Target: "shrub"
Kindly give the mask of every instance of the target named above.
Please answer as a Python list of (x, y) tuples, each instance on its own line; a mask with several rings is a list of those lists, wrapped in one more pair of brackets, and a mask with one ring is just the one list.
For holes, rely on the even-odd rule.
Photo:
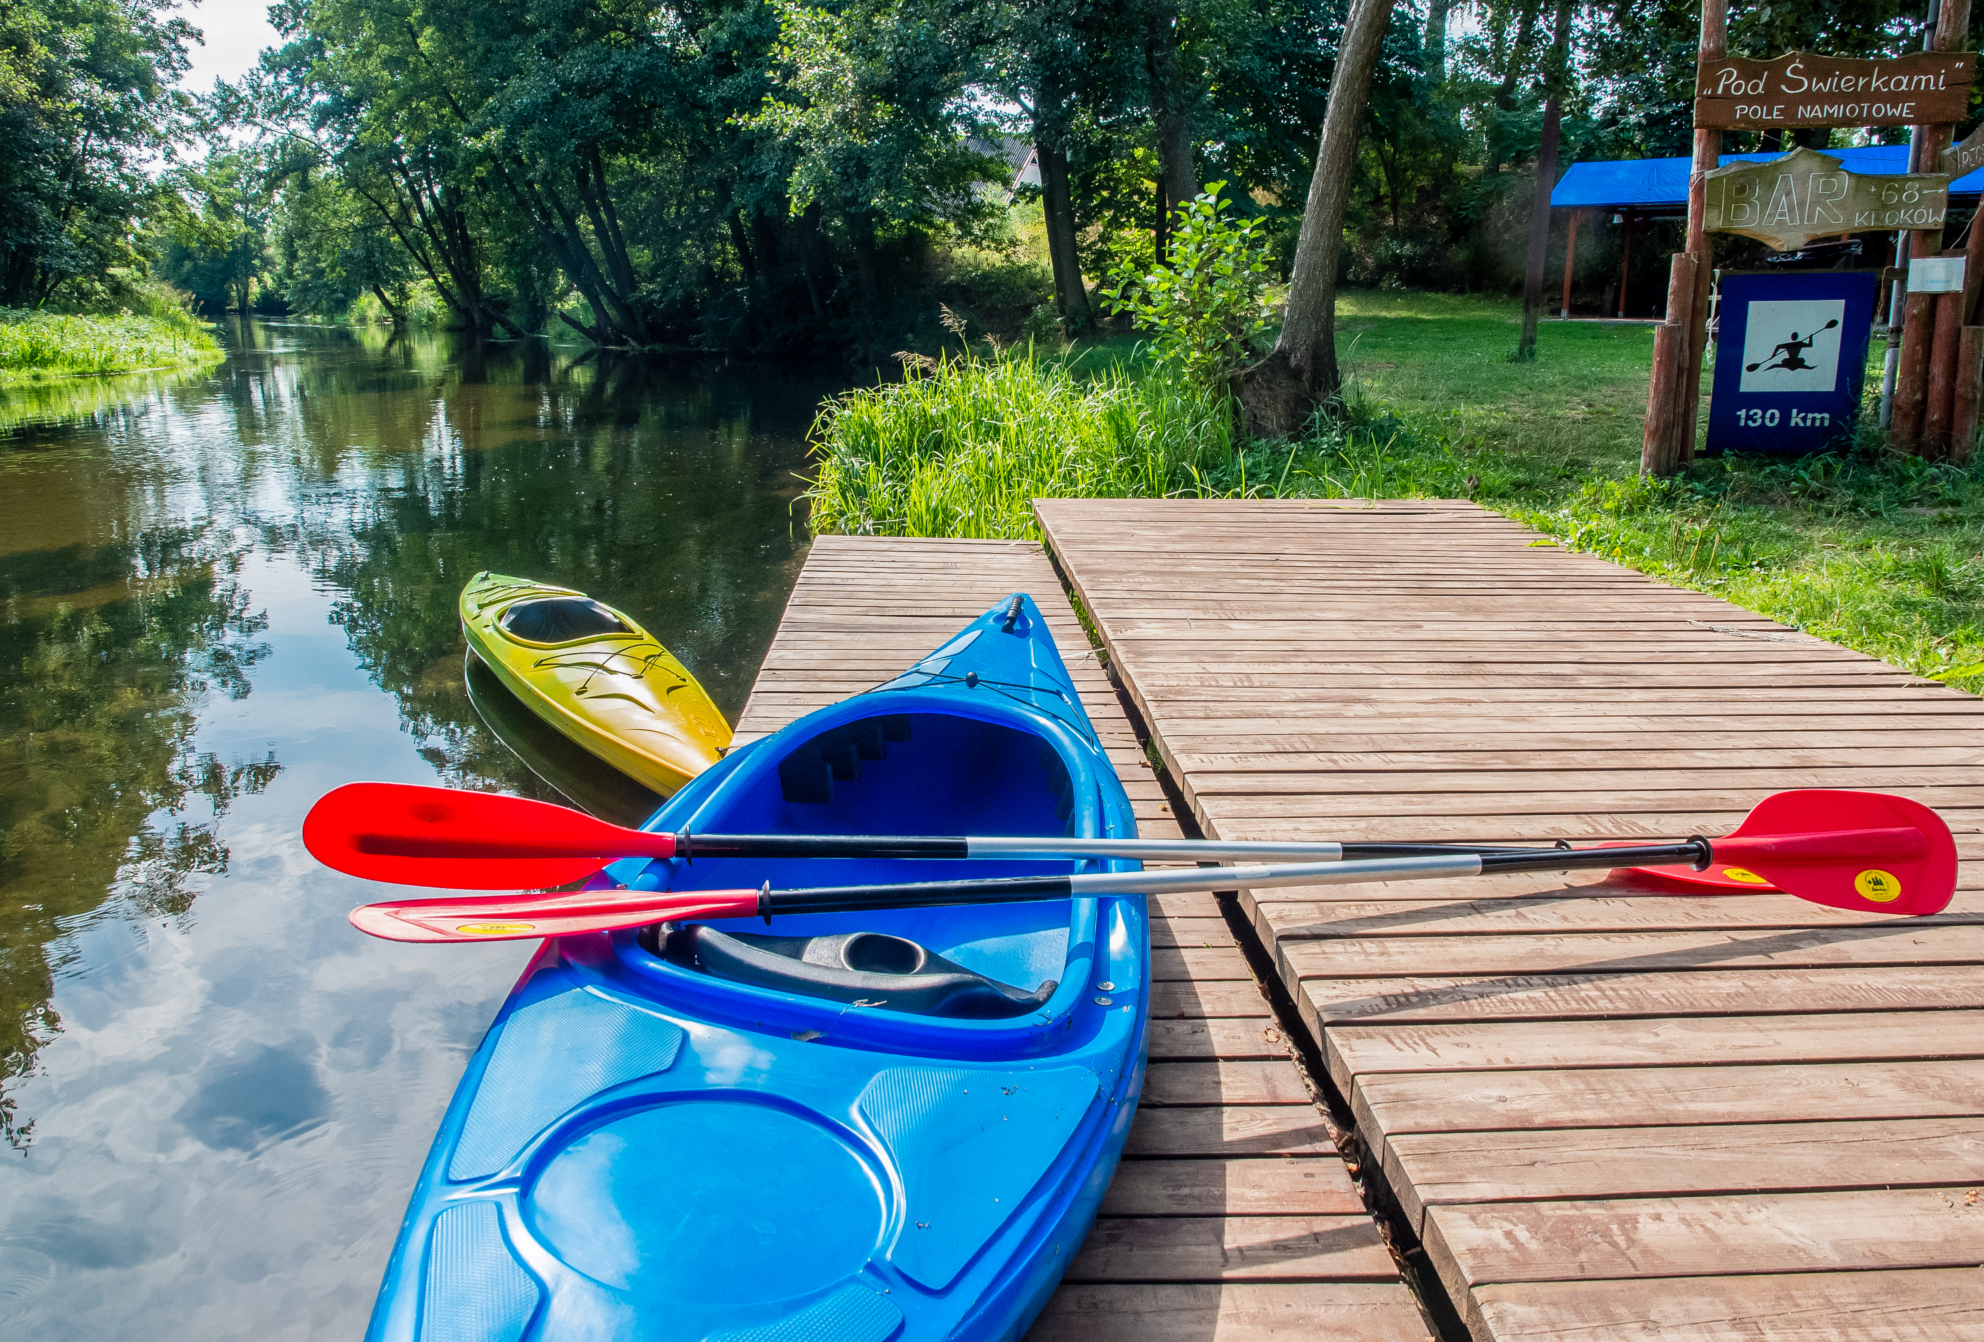
[(1170, 241), (1167, 263), (1140, 273), (1129, 263), (1118, 268), (1104, 297), (1115, 313), (1127, 313), (1140, 325), (1154, 331), (1155, 358), (1189, 382), (1208, 391), (1229, 392), (1232, 378), (1258, 356), (1252, 341), (1269, 323), (1262, 297), (1275, 274), (1268, 247), (1258, 235), (1262, 221), (1234, 219), (1219, 194), (1224, 183), (1215, 183), (1180, 211)]

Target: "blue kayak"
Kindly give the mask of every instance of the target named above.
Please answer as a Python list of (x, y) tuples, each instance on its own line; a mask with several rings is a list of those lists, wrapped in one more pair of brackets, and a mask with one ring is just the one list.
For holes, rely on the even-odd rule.
[[(1081, 1244), (1120, 1157), (1141, 1090), (1148, 1033), (1149, 934), (1141, 895), (679, 924), (548, 940), (532, 960), (467, 1069), (414, 1191), (367, 1335), (373, 1342), (652, 1339), (674, 1342), (1003, 1342), (1025, 1333)], [(739, 749), (679, 791), (647, 824), (654, 829), (739, 833), (1135, 836), (1134, 816), (1036, 606), (1015, 595), (896, 678)], [(602, 881), (642, 889), (779, 888), (1134, 868), (1120, 862), (701, 858), (617, 863)]]

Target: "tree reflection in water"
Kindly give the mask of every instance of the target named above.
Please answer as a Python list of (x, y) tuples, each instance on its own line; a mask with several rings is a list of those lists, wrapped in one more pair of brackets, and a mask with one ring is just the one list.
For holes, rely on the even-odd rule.
[[(807, 372), (555, 353), (541, 342), (475, 351), (437, 333), (337, 332), (236, 323), (231, 361), (212, 375), (143, 390), (146, 401), (107, 408), (81, 392), (66, 420), (60, 404), (37, 402), (26, 428), (0, 426), (0, 1090), (0, 1131), (24, 1146), (35, 1128), (11, 1098), (62, 1026), (52, 1002), (60, 977), (90, 971), (80, 934), (100, 918), (185, 920), (201, 894), (227, 879), (231, 857), (222, 820), (237, 799), (262, 793), (285, 767), (309, 758), (308, 722), (239, 757), (197, 742), (204, 706), (247, 697), (258, 667), (284, 648), (269, 632), (269, 596), (246, 590), (244, 565), (294, 565), (325, 596), (355, 664), (394, 702), (400, 727), (443, 782), (558, 798), (484, 728), (466, 694), (456, 595), (484, 567), (573, 586), (630, 611), (674, 649), (734, 718), (773, 632), (803, 553), (804, 519), (794, 517), (806, 424), (831, 382)], [(301, 815), (258, 818), (292, 836)], [(341, 928), (341, 907), (310, 911)]]
[(37, 1051), (61, 1024), (49, 1000), (59, 964), (48, 953), (62, 927), (119, 894), (138, 916), (169, 917), (189, 909), (204, 878), (226, 871), (229, 855), (216, 826), (236, 797), (262, 792), (282, 767), (273, 758), (228, 761), (190, 749), (199, 699), (212, 692), (239, 699), (250, 692), (249, 670), (270, 651), (257, 637), (268, 623), (229, 571), (239, 552), (184, 528), (144, 534), (132, 542), (0, 556), (0, 594), (10, 617), (0, 628), (0, 1133), (16, 1145), (28, 1140), (33, 1123), (18, 1123), (8, 1084), (34, 1067)]

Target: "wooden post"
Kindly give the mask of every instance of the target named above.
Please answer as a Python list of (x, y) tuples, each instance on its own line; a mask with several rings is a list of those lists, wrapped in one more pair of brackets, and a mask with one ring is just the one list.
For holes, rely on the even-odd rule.
[[(1932, 407), (1937, 405), (1928, 388), (1933, 369), (1953, 386), (1956, 366), (1955, 325), (1950, 327), (1951, 346), (1939, 359), (1933, 345), (1940, 314), (1932, 296), (1910, 294), (1905, 303), (1901, 353), (1891, 430), (1891, 444), (1902, 451), (1936, 450), (1939, 444), (1924, 441)], [(1967, 45), (1971, 0), (1942, 0), (1930, 49), (1937, 51), (1963, 50)], [(1914, 126), (1914, 150), (1910, 163), (1910, 172), (1937, 172), (1941, 152), (1949, 142), (1950, 124)], [(1942, 251), (1942, 230), (1917, 230), (1909, 248), (1913, 256), (1936, 256)], [(1938, 426), (1946, 436), (1953, 403), (1942, 403)]]
[(1632, 215), (1630, 210), (1621, 210), (1622, 238), (1622, 256), (1617, 315), (1621, 320), (1627, 316), (1627, 294), (1629, 279)]
[[(1686, 467), (1693, 459), (1702, 362), (1707, 344), (1706, 320), (1713, 261), (1705, 224), (1705, 175), (1719, 166), (1721, 131), (1698, 127), (1694, 133), (1694, 156), (1690, 175), (1685, 254), (1691, 258), (1683, 303), (1683, 269), (1677, 263), (1670, 277), (1667, 325), (1680, 327), (1684, 344), (1677, 359), (1659, 360), (1659, 334), (1643, 445), (1642, 468), (1647, 474), (1671, 475)], [(1727, 54), (1727, 0), (1702, 0), (1697, 67)], [(1671, 414), (1656, 408), (1664, 401), (1675, 405)]]
[(1980, 411), (1984, 409), (1984, 327), (1967, 325), (1960, 328), (1950, 451), (1952, 459), (1959, 462), (1967, 461), (1975, 449), (1979, 429)]
[(1564, 268), (1560, 309), (1560, 320), (1568, 320), (1574, 261), (1579, 223), (1584, 210), (1572, 209), (1570, 217)]
[(1920, 448), (1927, 399), (1927, 381), (1929, 361), (1929, 342), (1933, 334), (1935, 295), (1911, 293), (1905, 296), (1903, 334), (1890, 429), (1892, 442), (1899, 449), (1912, 452)]
[[(1713, 270), (1712, 248), (1705, 228), (1706, 202), (1704, 176), (1719, 167), (1723, 133), (1716, 129), (1696, 129), (1694, 137), (1694, 161), (1690, 176), (1686, 249), (1696, 260), (1694, 299), (1688, 320), (1690, 344), (1685, 370), (1684, 415), (1677, 427), (1680, 437), (1675, 454), (1678, 469), (1693, 463), (1699, 409), (1701, 374), (1708, 340), (1707, 319)], [(1727, 0), (1703, 0), (1697, 64), (1727, 55)]]
[(1681, 400), (1686, 386), (1681, 367), (1689, 347), (1687, 322), (1696, 286), (1696, 258), (1684, 251), (1671, 257), (1666, 321), (1655, 329), (1654, 355), (1648, 409), (1643, 435), (1642, 473), (1657, 476), (1673, 475), (1680, 467), (1673, 456), (1680, 442), (1679, 427), (1686, 413)]
[(1933, 340), (1931, 346), (1922, 433), (1923, 451), (1929, 455), (1940, 458), (1950, 455), (1955, 408), (1955, 397), (1962, 296), (1960, 292), (1934, 295)]

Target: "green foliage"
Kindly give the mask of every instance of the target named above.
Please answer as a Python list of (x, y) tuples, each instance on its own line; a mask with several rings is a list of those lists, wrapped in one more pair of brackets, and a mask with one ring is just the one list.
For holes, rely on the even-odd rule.
[(1228, 203), (1218, 196), (1225, 183), (1215, 183), (1178, 213), (1165, 263), (1140, 273), (1133, 265), (1120, 266), (1104, 296), (1115, 312), (1129, 315), (1142, 327), (1153, 331), (1157, 359), (1188, 383), (1211, 392), (1224, 392), (1233, 376), (1259, 356), (1253, 339), (1269, 325), (1262, 298), (1275, 273), (1260, 235), (1261, 220), (1234, 218)]
[(87, 316), (0, 309), (0, 382), (40, 378), (107, 375), (142, 370), (218, 363), (224, 355), (210, 332), (182, 309), (167, 309), (168, 315)]
[(171, 0), (10, 0), (0, 7), (0, 307), (37, 307), (55, 298), (88, 302), (93, 286), (115, 268), (136, 266), (143, 258), (136, 237), (140, 222), (161, 194), (148, 170), (174, 153), (174, 140), (185, 133), (191, 100), (170, 86), (186, 68), (186, 45), (197, 35), (183, 18), (170, 17)]
[(1030, 349), (991, 357), (965, 356), (909, 365), (902, 381), (846, 394), (827, 405), (812, 428), (817, 474), (807, 492), (813, 528), (820, 531), (913, 536), (1035, 537), (1030, 501), (1037, 497), (1158, 497), (1213, 492), (1209, 474), (1233, 456), (1224, 398), (1164, 372), (1136, 375), (1114, 367), (1089, 377), (1037, 357)]

